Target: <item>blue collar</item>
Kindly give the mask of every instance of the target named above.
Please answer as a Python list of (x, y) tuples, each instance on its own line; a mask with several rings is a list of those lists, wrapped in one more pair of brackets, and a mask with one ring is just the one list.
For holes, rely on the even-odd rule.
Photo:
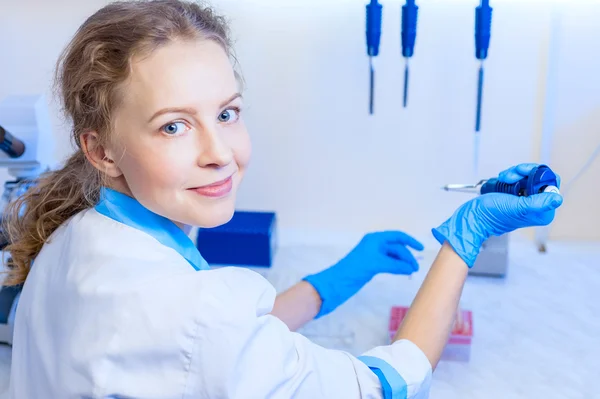
[(111, 189), (103, 187), (100, 194), (100, 201), (95, 208), (98, 212), (116, 221), (145, 232), (155, 238), (162, 244), (175, 250), (188, 261), (195, 270), (208, 270), (210, 269), (207, 263), (202, 257), (193, 242), (178, 226), (168, 219), (152, 212), (139, 203), (136, 199)]

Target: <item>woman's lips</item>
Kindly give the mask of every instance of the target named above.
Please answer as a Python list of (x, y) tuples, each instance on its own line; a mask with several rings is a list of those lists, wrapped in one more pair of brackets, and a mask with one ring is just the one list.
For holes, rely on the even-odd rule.
[(190, 189), (198, 194), (206, 197), (217, 198), (223, 197), (227, 195), (231, 192), (233, 185), (233, 180), (232, 175), (224, 180), (220, 181), (207, 185)]

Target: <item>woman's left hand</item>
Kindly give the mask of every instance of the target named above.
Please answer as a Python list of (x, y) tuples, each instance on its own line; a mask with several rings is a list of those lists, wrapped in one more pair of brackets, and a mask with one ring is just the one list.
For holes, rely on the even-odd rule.
[[(481, 195), (465, 203), (455, 211), (451, 217), (440, 226), (432, 230), (434, 236), (441, 245), (447, 241), (454, 250), (465, 262), (469, 267), (473, 267), (483, 243), (492, 236), (499, 236), (521, 228), (549, 225), (555, 217), (555, 210), (563, 204), (563, 196), (554, 192), (543, 192), (525, 197), (502, 193), (489, 193)], [(502, 183), (511, 184), (527, 176), (537, 164), (529, 164), (516, 165), (500, 173), (498, 178)], [(557, 182), (560, 186), (560, 177), (557, 175)]]
[(322, 299), (322, 306), (317, 318), (331, 312), (355, 294), (377, 274), (382, 273), (409, 275), (418, 270), (418, 263), (408, 247), (421, 251), (424, 247), (419, 241), (400, 231), (385, 231), (367, 234), (351, 252), (333, 266), (319, 273), (309, 276), (304, 279), (314, 287)]

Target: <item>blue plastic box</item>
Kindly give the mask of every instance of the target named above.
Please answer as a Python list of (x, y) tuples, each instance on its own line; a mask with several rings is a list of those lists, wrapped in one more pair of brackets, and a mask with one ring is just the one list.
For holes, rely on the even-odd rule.
[(276, 245), (276, 213), (270, 212), (236, 211), (232, 219), (224, 225), (209, 229), (199, 228), (196, 243), (197, 247), (205, 260), (211, 265), (228, 265), (258, 267), (271, 267)]

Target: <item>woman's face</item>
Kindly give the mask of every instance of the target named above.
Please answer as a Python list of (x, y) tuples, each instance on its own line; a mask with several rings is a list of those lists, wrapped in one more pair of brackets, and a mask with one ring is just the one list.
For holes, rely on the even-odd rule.
[(116, 178), (116, 188), (133, 196), (148, 209), (181, 225), (212, 227), (226, 223), (233, 215), (237, 190), (250, 159), (251, 149), (249, 137), (241, 115), (242, 102), (236, 77), (229, 59), (222, 47), (213, 41), (200, 40), (196, 41), (175, 41), (156, 50), (150, 56), (133, 60), (130, 77), (122, 88), (122, 101), (114, 116), (114, 135), (106, 150), (121, 175)]

